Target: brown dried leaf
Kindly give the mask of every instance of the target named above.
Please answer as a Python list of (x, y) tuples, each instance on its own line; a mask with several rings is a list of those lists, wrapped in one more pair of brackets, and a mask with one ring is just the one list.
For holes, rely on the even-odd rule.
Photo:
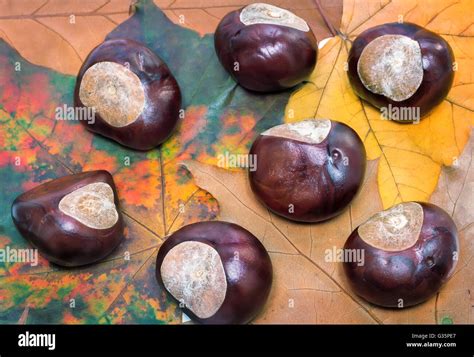
[(431, 201), (443, 208), (453, 216), (460, 233), (460, 254), (457, 268), (448, 287), (440, 291), (436, 306), (436, 318), (439, 323), (447, 322), (462, 323), (474, 323), (474, 211), (473, 207), (474, 197), (474, 166), (472, 161), (474, 153), (474, 139), (471, 134), (471, 138), (463, 153), (454, 166), (443, 168), (437, 189), (433, 195)]
[(70, 0), (66, 1), (60, 0), (5, 1), (0, 1), (2, 11), (0, 18), (0, 38), (4, 39), (22, 55), (28, 61), (68, 74), (76, 75), (83, 61), (92, 49), (104, 40), (105, 36), (119, 24), (128, 18), (128, 8), (131, 0)]

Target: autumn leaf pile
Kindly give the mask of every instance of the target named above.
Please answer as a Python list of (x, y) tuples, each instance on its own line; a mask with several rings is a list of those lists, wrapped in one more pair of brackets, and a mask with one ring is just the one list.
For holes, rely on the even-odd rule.
[[(165, 14), (152, 1), (141, 1), (128, 21), (128, 8), (107, 2), (89, 6), (76, 14), (75, 35), (56, 28), (60, 21), (70, 21), (68, 8), (55, 7), (56, 16), (48, 3), (42, 7), (31, 0), (27, 18), (15, 17), (21, 12), (12, 10), (11, 18), (0, 18), (0, 84), (0, 204), (0, 248), (28, 248), (27, 244), (13, 226), (10, 215), (11, 202), (18, 194), (52, 178), (87, 170), (106, 169), (114, 175), (127, 228), (125, 242), (103, 262), (79, 269), (61, 269), (41, 258), (37, 266), (0, 263), (0, 323), (57, 323), (180, 323), (180, 311), (158, 286), (154, 276), (156, 251), (171, 232), (189, 223), (217, 218), (238, 223), (259, 237), (271, 255), (275, 271), (275, 280), (269, 301), (256, 323), (472, 323), (474, 319), (473, 297), (474, 216), (471, 203), (474, 199), (473, 144), (469, 139), (474, 119), (473, 54), (473, 9), (469, 1), (435, 1), (429, 6), (420, 1), (362, 1), (344, 0), (341, 24), (334, 22), (340, 34), (329, 39), (320, 50), (317, 67), (308, 82), (294, 90), (272, 95), (254, 95), (240, 88), (222, 69), (214, 53), (212, 34), (201, 36), (207, 30), (200, 28), (200, 34), (172, 22), (179, 22), (179, 11), (158, 2)], [(347, 123), (363, 138), (370, 162), (362, 192), (347, 211), (330, 222), (313, 225), (294, 224), (272, 215), (256, 201), (249, 188), (245, 171), (218, 169), (217, 158), (224, 153), (245, 154), (257, 134), (274, 125), (310, 117), (329, 118)], [(372, 214), (395, 203), (408, 200), (432, 200), (452, 214), (460, 230), (461, 252), (457, 270), (451, 281), (431, 300), (414, 308), (397, 311), (377, 308), (361, 300), (349, 291), (339, 265), (325, 260), (327, 249), (340, 248), (351, 231)], [(54, 120), (57, 106), (71, 105), (76, 71), (94, 43), (99, 44), (107, 33), (107, 38), (128, 37), (143, 42), (164, 59), (177, 79), (183, 92), (185, 115), (176, 133), (160, 148), (144, 153), (128, 150), (106, 139), (88, 132), (77, 122)], [(379, 112), (355, 96), (350, 87), (345, 68), (350, 41), (367, 28), (386, 22), (398, 21), (401, 16), (440, 34), (451, 44), (458, 66), (453, 87), (445, 101), (418, 125), (403, 125), (381, 120)], [(51, 53), (24, 44), (27, 40), (17, 31), (22, 25), (27, 27), (38, 45), (56, 31), (56, 43), (50, 43)], [(95, 39), (81, 40), (78, 34), (94, 27), (100, 28)], [(225, 9), (207, 9), (213, 16), (222, 17), (233, 5)], [(72, 61), (60, 61), (61, 51)]]

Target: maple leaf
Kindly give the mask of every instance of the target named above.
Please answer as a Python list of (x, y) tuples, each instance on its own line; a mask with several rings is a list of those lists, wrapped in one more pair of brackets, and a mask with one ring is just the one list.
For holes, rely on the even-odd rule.
[[(343, 15), (338, 37), (334, 37), (327, 42), (320, 52), (317, 66), (308, 83), (293, 94), (286, 108), (285, 121), (292, 122), (312, 117), (332, 119), (346, 123), (355, 129), (364, 142), (369, 160), (380, 158), (378, 173), (378, 187), (385, 209), (399, 202), (412, 200), (427, 201), (435, 188), (443, 165), (449, 165), (460, 156), (469, 136), (474, 120), (474, 88), (471, 71), (473, 65), (474, 31), (472, 19), (473, 7), (471, 1), (433, 1), (428, 7), (424, 1), (374, 1), (346, 0), (343, 6)], [(379, 111), (355, 95), (349, 83), (346, 71), (346, 64), (350, 43), (358, 34), (371, 27), (385, 23), (400, 21), (412, 22), (438, 33), (448, 41), (453, 49), (457, 65), (453, 86), (446, 99), (428, 116), (416, 125), (404, 125), (382, 119)]]

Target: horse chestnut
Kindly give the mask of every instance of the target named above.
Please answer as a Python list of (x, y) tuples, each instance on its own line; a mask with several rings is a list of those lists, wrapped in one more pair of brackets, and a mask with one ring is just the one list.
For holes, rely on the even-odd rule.
[[(389, 117), (395, 107), (397, 116), (391, 119), (402, 122), (416, 121), (429, 112), (446, 97), (452, 85), (454, 77), (453, 63), (454, 57), (451, 47), (441, 36), (415, 24), (409, 23), (387, 23), (369, 29), (361, 33), (354, 41), (348, 57), (348, 74), (351, 85), (358, 96), (380, 109), (393, 108), (387, 112)], [(401, 114), (408, 113), (405, 117), (397, 117)]]
[(271, 92), (293, 87), (307, 78), (312, 72), (316, 64), (317, 56), (317, 42), (313, 33), (305, 21), (288, 10), (264, 3), (255, 3), (229, 13), (220, 21), (214, 36), (216, 53), (222, 65), (240, 85), (250, 90), (261, 92)]
[(306, 222), (318, 222), (334, 217), (347, 207), (359, 190), (363, 181), (366, 165), (366, 153), (362, 142), (355, 131), (343, 123), (329, 120), (306, 120), (297, 123), (278, 125), (262, 133), (252, 145), (250, 152), (256, 163), (256, 170), (249, 170), (249, 177), (252, 190), (264, 205), (275, 213), (292, 220)]
[(344, 248), (345, 256), (352, 256), (347, 253), (363, 252), (364, 262), (344, 261), (343, 266), (350, 285), (354, 292), (371, 303), (386, 307), (406, 307), (421, 303), (437, 292), (452, 274), (456, 265), (459, 252), (457, 229), (451, 217), (442, 209), (432, 204), (417, 202), (405, 202), (378, 213), (354, 230), (346, 242)]
[(92, 263), (103, 258), (113, 251), (122, 240), (124, 227), (122, 216), (118, 208), (118, 199), (112, 176), (106, 171), (92, 171), (59, 178), (40, 185), (18, 196), (12, 204), (12, 218), (20, 233), (36, 247), (42, 255), (52, 262), (60, 265), (72, 267)]
[(139, 150), (149, 150), (165, 141), (177, 124), (181, 102), (181, 94), (178, 84), (165, 63), (148, 48), (137, 42), (126, 39), (107, 40), (94, 49), (89, 55), (79, 71), (74, 94), (76, 111), (82, 113), (88, 113), (87, 109), (93, 109), (93, 113), (80, 118), (82, 123), (91, 131), (112, 139), (127, 147)]
[(231, 223), (217, 221), (196, 223), (183, 227), (171, 235), (159, 249), (156, 265), (156, 277), (160, 285), (166, 289), (175, 300), (179, 301), (185, 312), (193, 319), (202, 323), (219, 324), (238, 324), (250, 322), (261, 309), (266, 301), (269, 294), (272, 282), (272, 265), (269, 255), (258, 239), (242, 227)]

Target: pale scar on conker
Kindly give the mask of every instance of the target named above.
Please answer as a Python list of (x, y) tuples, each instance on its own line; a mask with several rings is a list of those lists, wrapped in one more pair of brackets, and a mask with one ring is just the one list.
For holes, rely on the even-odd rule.
[(306, 21), (287, 10), (273, 5), (262, 3), (255, 3), (247, 6), (243, 9), (240, 15), (240, 21), (246, 25), (261, 24), (272, 24), (290, 27), (301, 31), (308, 32), (310, 29)]
[(351, 233), (344, 245), (344, 251), (349, 252), (363, 252), (363, 262), (348, 260), (343, 262), (343, 268), (349, 285), (355, 293), (371, 303), (386, 307), (404, 308), (421, 303), (433, 296), (452, 275), (458, 261), (459, 249), (458, 231), (454, 222), (448, 213), (436, 205), (423, 202), (403, 202), (381, 212), (375, 214)]
[(320, 120), (304, 120), (296, 123), (284, 124), (273, 127), (263, 132), (261, 135), (264, 135), (289, 139), (302, 141), (313, 144), (320, 144), (328, 135), (331, 128), (331, 120), (322, 119)]
[(389, 209), (376, 214), (358, 228), (359, 236), (368, 244), (376, 248), (383, 249), (387, 251), (400, 251), (412, 247), (418, 239), (423, 222), (423, 209), (418, 203), (412, 202), (402, 203)]
[(59, 203), (59, 209), (64, 213), (91, 228), (98, 229), (106, 229), (111, 227), (118, 221), (118, 215), (114, 201), (114, 196), (112, 188), (107, 183), (99, 182), (86, 185), (64, 196)]
[(95, 108), (98, 114), (110, 125), (116, 127), (123, 127), (135, 121), (143, 111), (145, 103), (145, 94), (144, 89), (138, 76), (125, 66), (114, 62), (99, 62), (87, 69), (82, 79), (79, 92), (80, 99), (84, 105), (91, 108)]
[(421, 50), (418, 42), (413, 40), (406, 36), (400, 35), (384, 35), (375, 39), (366, 46), (362, 52), (357, 65), (358, 73), (362, 82), (367, 89), (377, 94), (383, 95), (397, 102), (405, 100), (409, 98), (417, 91), (423, 80), (423, 68)]
[(217, 251), (209, 245), (198, 242), (192, 242), (188, 241), (179, 244), (171, 249), (165, 257), (160, 270), (165, 288), (179, 301), (200, 318), (205, 319), (214, 315), (219, 309), (224, 301), (227, 289), (227, 283), (222, 261)]

